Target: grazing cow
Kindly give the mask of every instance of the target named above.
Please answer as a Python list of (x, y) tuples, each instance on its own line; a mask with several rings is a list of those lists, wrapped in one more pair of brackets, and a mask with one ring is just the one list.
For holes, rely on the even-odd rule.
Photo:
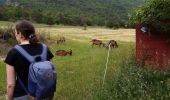
[(62, 43), (60, 44), (65, 43), (65, 37), (61, 37), (57, 40), (57, 44)]
[(72, 50), (67, 51), (63, 50), (57, 50), (56, 53), (57, 56), (67, 56), (68, 53), (71, 57), (72, 53)]
[(110, 46), (110, 48), (114, 48), (118, 48), (118, 45), (116, 41), (114, 40), (110, 40), (107, 45), (106, 48), (109, 48), (109, 44)]
[(91, 43), (92, 41), (92, 47), (95, 45), (99, 45), (100, 48), (102, 44), (103, 48), (105, 45), (101, 40), (94, 39), (92, 39)]

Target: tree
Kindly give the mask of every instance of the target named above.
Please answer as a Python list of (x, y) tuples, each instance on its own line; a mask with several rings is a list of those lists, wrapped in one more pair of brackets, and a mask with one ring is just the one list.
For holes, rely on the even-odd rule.
[(147, 0), (144, 5), (136, 9), (131, 13), (130, 18), (131, 22), (134, 24), (141, 23), (146, 24), (151, 27), (153, 28), (151, 29), (156, 29), (157, 31), (165, 33), (170, 32), (170, 0)]

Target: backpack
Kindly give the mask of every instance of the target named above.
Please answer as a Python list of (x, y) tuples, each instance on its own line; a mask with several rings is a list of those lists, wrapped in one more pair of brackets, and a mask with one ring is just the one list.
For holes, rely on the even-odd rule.
[[(28, 87), (26, 88), (20, 78), (18, 76), (19, 82), (24, 90), (27, 94), (36, 98), (39, 100), (40, 99), (45, 98), (54, 94), (56, 88), (56, 84), (57, 76), (55, 66), (51, 63), (53, 62), (47, 61), (47, 46), (44, 44), (42, 44), (42, 49), (43, 47), (42, 54), (40, 55), (32, 56), (19, 45), (16, 45), (15, 48), (18, 52), (26, 58), (30, 63), (28, 77)], [(37, 58), (41, 58), (40, 61), (37, 62), (36, 60)]]

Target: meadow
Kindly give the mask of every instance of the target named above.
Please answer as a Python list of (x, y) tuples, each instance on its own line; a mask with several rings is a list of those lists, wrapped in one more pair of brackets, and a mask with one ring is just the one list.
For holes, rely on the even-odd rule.
[[(65, 26), (56, 26), (38, 25), (36, 24), (37, 29), (37, 33), (47, 39), (49, 48), (55, 56), (51, 61), (57, 66), (58, 78), (57, 89), (54, 100), (170, 100), (170, 87), (169, 70), (161, 71), (149, 69), (143, 69), (138, 67), (135, 61), (135, 29), (109, 29), (102, 27), (87, 27), (87, 30), (83, 30), (83, 27)], [(102, 48), (95, 46), (92, 48), (90, 40), (94, 38), (101, 39), (106, 43), (108, 40), (113, 39), (118, 42), (119, 47), (111, 50), (110, 53), (107, 72), (105, 81), (104, 85), (102, 84), (103, 80), (104, 73), (106, 65), (106, 62), (108, 51), (106, 48)], [(0, 100), (4, 100), (4, 97), (6, 85), (6, 81), (5, 64), (0, 60)], [(71, 56), (60, 57), (55, 55), (55, 50), (63, 49), (67, 50), (71, 49), (73, 51), (73, 55)], [(66, 44), (57, 44), (56, 39), (61, 36), (66, 36)], [(3, 22), (2, 26), (7, 25)]]

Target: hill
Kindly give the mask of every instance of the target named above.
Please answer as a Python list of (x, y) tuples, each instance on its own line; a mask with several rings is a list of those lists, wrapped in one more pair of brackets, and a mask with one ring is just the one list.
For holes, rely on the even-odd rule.
[[(123, 24), (123, 25), (127, 23), (128, 17), (128, 12), (132, 9), (142, 4), (144, 0), (8, 0), (8, 2), (9, 2), (12, 4), (18, 5), (22, 7), (40, 11), (43, 13), (45, 13), (53, 17), (53, 19), (55, 15), (55, 23), (70, 24), (76, 25), (81, 22), (80, 26), (81, 25), (83, 24), (83, 21), (87, 23), (85, 24), (92, 25), (98, 25), (100, 26), (108, 24), (116, 23), (120, 25)], [(112, 22), (113, 23), (108, 23), (108, 22)], [(50, 15), (49, 13), (50, 11)]]

